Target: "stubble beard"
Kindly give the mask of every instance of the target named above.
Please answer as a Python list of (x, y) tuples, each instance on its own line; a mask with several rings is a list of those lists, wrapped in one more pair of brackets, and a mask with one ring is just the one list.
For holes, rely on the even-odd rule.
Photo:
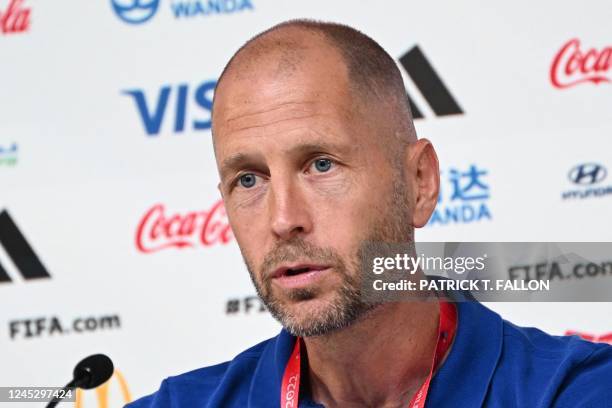
[[(397, 182), (393, 187), (386, 204), (386, 209), (380, 212), (383, 216), (374, 221), (355, 254), (345, 262), (333, 249), (317, 247), (298, 237), (280, 243), (266, 255), (260, 269), (262, 273), (256, 275), (251, 264), (243, 254), (245, 263), (258, 294), (273, 317), (292, 335), (300, 337), (321, 336), (347, 327), (365, 316), (384, 302), (371, 300), (366, 301), (362, 295), (365, 268), (363, 264), (361, 254), (370, 252), (379, 243), (399, 243), (412, 241), (412, 229), (409, 222), (409, 213), (406, 203), (407, 197), (403, 177), (397, 177)], [(271, 272), (279, 263), (299, 261), (304, 259), (326, 265), (333, 265), (333, 272), (340, 275), (342, 282), (330, 300), (315, 308), (309, 307), (305, 309), (300, 303), (316, 299), (320, 294), (317, 287), (294, 289), (286, 292), (285, 296), (289, 300), (280, 299), (273, 294)], [(263, 277), (261, 282), (257, 276)]]

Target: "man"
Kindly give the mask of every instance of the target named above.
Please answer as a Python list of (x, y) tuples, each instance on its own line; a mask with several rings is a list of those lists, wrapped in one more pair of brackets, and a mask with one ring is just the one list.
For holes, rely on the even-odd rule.
[(537, 330), (515, 327), (476, 302), (407, 301), (403, 302), (366, 301), (363, 296), (363, 253), (377, 243), (412, 244), (415, 228), (426, 225), (438, 198), (439, 176), (437, 156), (429, 140), (417, 139), (401, 76), (392, 58), (373, 40), (350, 27), (300, 20), (281, 24), (253, 38), (234, 55), (221, 76), (215, 93), (212, 131), (220, 178), (219, 186), (233, 231), (256, 289), (273, 316), (285, 327), (278, 336), (246, 350), (232, 361), (166, 379), (158, 392), (134, 403), (131, 407), (423, 407), (587, 407), (612, 406), (612, 347), (585, 342), (577, 338), (552, 337)]

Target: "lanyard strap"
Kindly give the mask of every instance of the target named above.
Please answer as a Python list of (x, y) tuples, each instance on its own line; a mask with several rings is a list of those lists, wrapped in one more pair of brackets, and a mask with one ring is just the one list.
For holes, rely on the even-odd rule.
[[(457, 313), (455, 305), (451, 303), (440, 301), (440, 316), (438, 328), (438, 339), (436, 345), (435, 354), (432, 360), (430, 371), (427, 378), (412, 398), (408, 408), (424, 408), (429, 388), (434, 372), (441, 362), (446, 354), (451, 344), (455, 334), (457, 323)], [(301, 343), (301, 338), (297, 338), (292, 353), (286, 366), (281, 385), (281, 408), (298, 408), (298, 402), (300, 383), (300, 373), (301, 359), (300, 355)]]
[(282, 381), (281, 392), (281, 408), (297, 408), (298, 404), (299, 389), (300, 383), (300, 368), (301, 364), (300, 349), (301, 338), (297, 338), (296, 342), (289, 360), (286, 366)]
[(424, 407), (432, 378), (435, 371), (444, 358), (451, 344), (454, 337), (457, 325), (457, 314), (455, 305), (451, 303), (440, 301), (440, 315), (438, 331), (438, 338), (434, 357), (432, 360), (431, 368), (428, 376), (417, 392), (413, 397), (408, 408), (420, 408)]

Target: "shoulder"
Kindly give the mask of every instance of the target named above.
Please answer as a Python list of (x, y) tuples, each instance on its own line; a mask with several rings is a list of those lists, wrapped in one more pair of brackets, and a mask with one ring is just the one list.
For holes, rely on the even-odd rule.
[(612, 397), (612, 346), (606, 344), (589, 342), (576, 336), (553, 336), (534, 328), (519, 327), (504, 320), (503, 327), (503, 342), (502, 353), (496, 373), (512, 381), (531, 397), (536, 396), (540, 399), (537, 406), (589, 406), (598, 400)]
[(225, 393), (227, 388), (232, 388), (235, 395), (246, 394), (253, 374), (264, 350), (275, 338), (260, 343), (242, 352), (230, 361), (215, 365), (201, 368), (178, 375), (169, 377), (162, 381), (159, 390), (152, 394), (137, 400), (127, 405), (126, 408), (148, 408), (190, 406), (206, 406), (216, 394)]
[(528, 353), (530, 357), (541, 359), (568, 359), (572, 361), (580, 360), (597, 349), (607, 349), (609, 346), (599, 343), (594, 343), (584, 340), (577, 336), (555, 336), (533, 327), (521, 327), (504, 320), (503, 323), (504, 351), (513, 355), (519, 355), (524, 353)]

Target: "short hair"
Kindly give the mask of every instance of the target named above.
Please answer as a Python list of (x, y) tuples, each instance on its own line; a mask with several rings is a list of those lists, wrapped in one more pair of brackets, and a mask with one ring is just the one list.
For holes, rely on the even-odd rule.
[[(256, 54), (269, 52), (270, 48), (281, 47), (286, 55), (299, 53), (299, 44), (289, 40), (274, 43), (271, 47), (265, 47), (261, 51), (257, 50), (259, 42), (269, 35), (288, 28), (296, 28), (320, 35), (333, 47), (338, 51), (346, 66), (349, 78), (350, 87), (358, 92), (363, 99), (374, 97), (377, 101), (389, 106), (393, 110), (395, 131), (400, 141), (406, 142), (416, 138), (412, 117), (402, 77), (400, 72), (393, 58), (374, 40), (357, 29), (342, 24), (304, 19), (297, 19), (280, 23), (254, 36), (236, 51), (224, 68), (218, 81), (219, 85), (224, 77), (241, 55), (248, 50), (256, 49)], [(295, 65), (295, 57), (287, 57), (291, 66)]]

